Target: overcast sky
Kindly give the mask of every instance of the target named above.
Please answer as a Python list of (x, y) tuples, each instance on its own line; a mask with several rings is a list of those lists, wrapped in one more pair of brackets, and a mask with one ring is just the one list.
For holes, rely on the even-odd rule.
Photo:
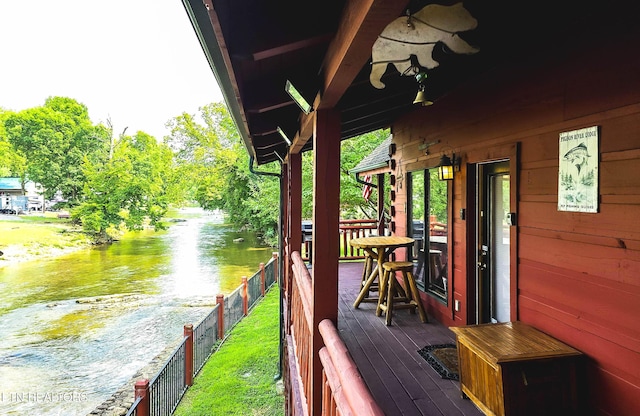
[(110, 117), (118, 134), (127, 126), (127, 135), (142, 130), (160, 139), (169, 132), (163, 127), (167, 121), (184, 112), (195, 114), (200, 106), (222, 101), (221, 93), (180, 0), (0, 0), (0, 107), (17, 111), (42, 105), (48, 96), (63, 96), (73, 98), (87, 106), (93, 123), (104, 122)]

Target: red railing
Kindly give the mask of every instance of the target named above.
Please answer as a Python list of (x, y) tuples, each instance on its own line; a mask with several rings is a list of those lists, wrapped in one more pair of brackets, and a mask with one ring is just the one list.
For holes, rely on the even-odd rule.
[[(287, 324), (290, 329), (287, 339), (288, 358), (287, 363), (287, 404), (286, 415), (311, 415), (311, 402), (313, 395), (313, 375), (311, 364), (314, 352), (312, 348), (313, 314), (313, 297), (311, 276), (299, 252), (293, 252), (291, 256), (293, 277), (291, 282), (290, 313), (285, 314), (291, 319)], [(337, 415), (380, 416), (384, 414), (373, 398), (331, 320), (323, 320), (318, 327), (324, 346), (318, 352), (322, 367), (322, 385), (314, 388), (322, 388), (322, 415)]]
[[(348, 220), (340, 220), (339, 225), (339, 235), (340, 241), (339, 250), (339, 260), (349, 260), (364, 259), (364, 254), (362, 250), (350, 246), (350, 241), (355, 238), (365, 237), (373, 234), (377, 234), (377, 221), (374, 219), (350, 219)], [(304, 261), (310, 261), (312, 254), (312, 234), (311, 229), (303, 229), (303, 242), (301, 250), (301, 256)]]
[(384, 412), (379, 407), (363, 380), (345, 345), (341, 339), (332, 321), (324, 320), (319, 323), (319, 331), (325, 345), (319, 352), (320, 357), (323, 367), (323, 415), (339, 415), (343, 416), (352, 415), (383, 416)]
[(312, 395), (312, 376), (310, 364), (311, 350), (311, 339), (313, 323), (312, 315), (313, 311), (313, 301), (311, 277), (307, 268), (301, 257), (299, 252), (293, 252), (291, 256), (293, 276), (290, 305), (291, 311), (290, 333), (287, 338), (288, 344), (288, 350), (292, 353), (289, 361), (290, 393), (289, 403), (298, 404), (291, 408), (289, 414), (297, 414), (301, 411), (306, 415), (310, 414), (310, 399)]

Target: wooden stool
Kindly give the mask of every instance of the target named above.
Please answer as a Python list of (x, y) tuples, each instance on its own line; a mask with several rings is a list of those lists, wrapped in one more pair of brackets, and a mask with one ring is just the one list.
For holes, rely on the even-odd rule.
[[(372, 273), (377, 273), (377, 262), (370, 252), (364, 251), (365, 261), (362, 278), (361, 287), (364, 287), (367, 280)], [(367, 292), (367, 296), (362, 300), (366, 302), (369, 301), (377, 302), (377, 299), (372, 299), (368, 297), (369, 292), (373, 291), (377, 292), (379, 288), (379, 284), (374, 282), (369, 288)]]
[[(390, 325), (392, 319), (393, 309), (409, 309), (413, 314), (417, 308), (421, 321), (424, 323), (428, 322), (412, 273), (413, 269), (413, 262), (384, 262), (383, 267), (384, 273), (382, 281), (380, 283), (378, 304), (375, 315), (380, 316), (383, 310), (386, 315), (386, 325)], [(395, 273), (399, 271), (402, 272), (404, 289), (395, 278)], [(401, 301), (405, 303), (399, 304), (395, 304)]]

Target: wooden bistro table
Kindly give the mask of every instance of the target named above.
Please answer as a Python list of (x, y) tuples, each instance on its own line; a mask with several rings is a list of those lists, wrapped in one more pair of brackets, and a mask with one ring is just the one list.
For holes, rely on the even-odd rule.
[(399, 247), (407, 247), (413, 245), (415, 241), (413, 238), (392, 236), (377, 236), (373, 237), (366, 237), (351, 239), (350, 244), (351, 246), (362, 249), (375, 259), (378, 267), (374, 267), (370, 275), (364, 282), (360, 292), (354, 304), (354, 308), (358, 308), (359, 304), (364, 301), (371, 301), (378, 302), (378, 298), (367, 298), (370, 289), (377, 276), (378, 282), (382, 282), (383, 276), (383, 269), (382, 265), (388, 258), (390, 253)]
[(540, 415), (582, 415), (578, 383), (580, 371), (581, 352), (542, 332), (526, 324), (517, 321), (507, 323), (475, 325), (449, 328), (457, 335), (457, 344), (461, 392), (467, 396), (487, 415), (515, 415), (519, 416)]

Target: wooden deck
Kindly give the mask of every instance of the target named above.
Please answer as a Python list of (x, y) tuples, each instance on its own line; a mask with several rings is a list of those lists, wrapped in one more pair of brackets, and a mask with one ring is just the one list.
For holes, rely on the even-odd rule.
[(370, 390), (386, 414), (390, 416), (409, 415), (483, 415), (469, 399), (462, 399), (458, 381), (444, 379), (418, 354), (418, 350), (428, 345), (455, 343), (455, 335), (449, 329), (434, 321), (427, 323), (421, 323), (418, 314), (410, 314), (408, 310), (399, 310), (394, 312), (392, 326), (386, 327), (383, 317), (375, 316), (375, 303), (362, 303), (357, 310), (352, 307), (360, 286), (363, 263), (341, 263), (339, 267), (339, 307), (338, 328), (341, 336)]

